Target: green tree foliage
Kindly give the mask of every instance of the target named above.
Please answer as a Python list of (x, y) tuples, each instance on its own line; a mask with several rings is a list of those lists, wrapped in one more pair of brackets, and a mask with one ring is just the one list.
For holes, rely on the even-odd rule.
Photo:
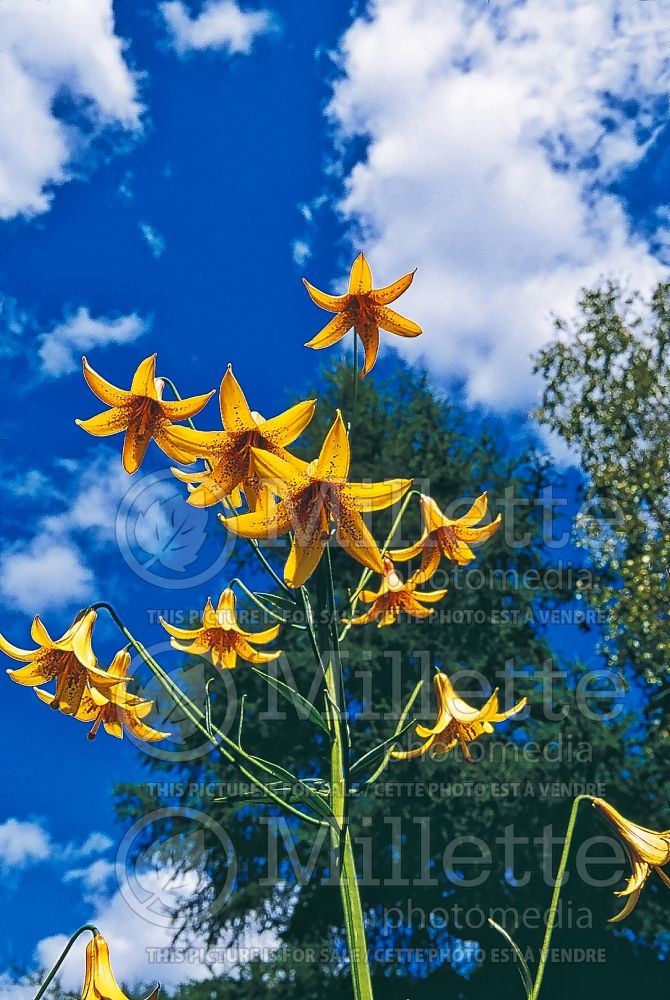
[(571, 448), (586, 476), (583, 512), (576, 525), (596, 573), (594, 584), (584, 595), (594, 606), (608, 611), (605, 648), (610, 663), (630, 667), (654, 686), (667, 680), (670, 667), (670, 636), (668, 625), (670, 550), (670, 284), (659, 284), (647, 303), (638, 294), (626, 295), (616, 283), (584, 292), (578, 316), (572, 321), (557, 320), (557, 337), (536, 358), (536, 370), (542, 374), (545, 384), (538, 418)]
[[(537, 960), (562, 839), (574, 793), (595, 786), (626, 814), (662, 828), (662, 805), (641, 801), (640, 788), (659, 780), (653, 760), (630, 750), (634, 719), (603, 693), (585, 696), (583, 665), (557, 663), (537, 610), (573, 608), (573, 577), (543, 540), (546, 488), (565, 489), (554, 469), (533, 450), (507, 437), (499, 424), (452, 399), (437, 398), (424, 376), (400, 365), (385, 384), (366, 380), (354, 387), (350, 369), (341, 366), (326, 376), (316, 417), (301, 445), (304, 458), (314, 456), (338, 405), (351, 421), (352, 479), (416, 476), (442, 508), (488, 489), (493, 513), (502, 509), (506, 526), (478, 551), (476, 563), (461, 571), (448, 566), (449, 592), (431, 620), (350, 629), (345, 644), (351, 726), (359, 755), (391, 735), (400, 706), (422, 675), (426, 682), (413, 714), (430, 726), (435, 711), (431, 680), (434, 666), (452, 673), (470, 668), (498, 687), (506, 705), (527, 694), (531, 714), (502, 727), (479, 744), (484, 754), (469, 765), (457, 749), (445, 759), (391, 762), (376, 787), (355, 799), (351, 819), (373, 952), (376, 994), (385, 998), (521, 998), (523, 994), (508, 944), (485, 924), (490, 914)], [(214, 945), (233, 939), (246, 927), (273, 932), (286, 950), (267, 960), (242, 960), (241, 976), (182, 987), (177, 1000), (274, 997), (349, 998), (338, 890), (319, 884), (328, 873), (327, 851), (317, 857), (310, 877), (299, 878), (296, 859), (307, 866), (315, 830), (288, 818), (283, 829), (295, 853), (292, 866), (286, 844), (278, 838), (279, 883), (265, 884), (273, 809), (233, 795), (236, 777), (209, 757), (170, 766), (154, 762), (151, 782), (183, 782), (182, 789), (145, 785), (118, 789), (120, 814), (132, 821), (165, 804), (210, 811), (235, 842), (238, 864), (237, 888), (221, 909), (211, 909), (211, 899), (229, 871), (217, 841), (206, 834), (197, 860), (187, 853), (183, 867), (204, 871), (209, 890), (196, 895), (180, 914), (183, 922)], [(626, 864), (600, 847), (611, 864), (592, 869), (597, 879), (610, 875), (610, 887), (595, 888), (573, 874), (565, 890), (554, 945), (567, 951), (549, 964), (542, 1000), (563, 997), (569, 988), (580, 997), (598, 989), (617, 997), (633, 984), (633, 968), (658, 989), (665, 978), (654, 945), (669, 901), (650, 885), (625, 935), (607, 925)], [(243, 663), (233, 674), (239, 696), (246, 695), (242, 741), (253, 754), (281, 759), (289, 770), (315, 776), (324, 772), (325, 742), (317, 729), (280, 700), (284, 719), (267, 718), (267, 686)], [(306, 696), (315, 671), (303, 631), (286, 627), (280, 641), (299, 691)], [(332, 550), (342, 614), (360, 568), (343, 552)], [(607, 832), (587, 804), (580, 819), (575, 843)], [(420, 529), (417, 505), (412, 504), (396, 544), (414, 541)], [(457, 686), (475, 704), (482, 699), (476, 678), (461, 674)], [(216, 682), (211, 685), (213, 718), (223, 719), (227, 699)], [(204, 789), (203, 783), (231, 783), (227, 800), (214, 802)], [(394, 515), (384, 511), (372, 522), (376, 538), (383, 539)], [(189, 833), (187, 816), (160, 829), (160, 836)], [(271, 589), (249, 561), (243, 578), (264, 590)], [(573, 949), (592, 949), (588, 962)], [(149, 825), (147, 844), (158, 835)], [(514, 693), (506, 690), (513, 669)], [(402, 740), (416, 740), (411, 729)]]

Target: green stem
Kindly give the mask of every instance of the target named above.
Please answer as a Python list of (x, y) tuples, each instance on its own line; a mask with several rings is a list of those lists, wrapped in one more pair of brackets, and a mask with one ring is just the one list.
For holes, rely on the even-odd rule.
[[(306, 822), (320, 827), (328, 817), (329, 811), (322, 800), (312, 794), (306, 786), (302, 787), (307, 803), (315, 805), (315, 811), (319, 811), (323, 818), (318, 819), (296, 808), (276, 793), (257, 775), (250, 771), (244, 762), (246, 760), (267, 774), (272, 774), (271, 769), (244, 751), (220, 730), (213, 726), (209, 726), (206, 716), (168, 675), (140, 642), (132, 634), (124, 624), (112, 606), (106, 602), (96, 602), (91, 609), (105, 609), (117, 626), (150, 669), (161, 685), (190, 721), (221, 755), (236, 767), (245, 777), (268, 795), (275, 803)], [(286, 772), (289, 778), (300, 788), (302, 783), (296, 778)]]
[[(400, 523), (410, 501), (413, 496), (421, 496), (420, 491), (411, 488), (404, 498), (397, 515), (394, 520), (382, 546), (380, 551), (383, 558)], [(362, 571), (361, 576), (355, 590), (350, 599), (349, 606), (349, 613), (352, 617), (355, 613), (359, 595), (374, 572), (367, 568)], [(340, 644), (352, 626), (348, 620), (339, 636)]]
[(80, 927), (70, 938), (52, 969), (37, 993), (34, 1000), (40, 1000), (53, 980), (77, 938), (86, 931), (90, 931), (94, 936), (98, 936), (99, 932), (98, 928), (91, 924), (86, 924)]
[(592, 801), (592, 796), (586, 795), (579, 795), (574, 799), (567, 827), (563, 849), (558, 869), (553, 893), (547, 919), (547, 923), (537, 971), (529, 1000), (537, 1000), (542, 982), (552, 937), (556, 922), (559, 900), (563, 884), (570, 848), (575, 826), (579, 804), (585, 800)]
[(331, 805), (337, 825), (331, 828), (331, 844), (335, 869), (339, 875), (339, 883), (350, 962), (350, 967), (355, 1000), (373, 1000), (372, 988), (362, 906), (348, 820), (348, 798), (349, 743), (345, 715), (342, 671), (337, 631), (334, 624), (335, 596), (329, 555), (326, 551), (316, 572), (318, 616), (317, 627), (322, 662), (324, 653), (329, 651), (331, 655), (325, 668), (325, 682), (329, 723), (331, 728)]
[(305, 630), (306, 626), (295, 623), (288, 622), (282, 617), (274, 611), (266, 606), (244, 583), (240, 578), (236, 577), (230, 581), (230, 586), (237, 585), (250, 600), (266, 614), (278, 622), (284, 625), (301, 630)]

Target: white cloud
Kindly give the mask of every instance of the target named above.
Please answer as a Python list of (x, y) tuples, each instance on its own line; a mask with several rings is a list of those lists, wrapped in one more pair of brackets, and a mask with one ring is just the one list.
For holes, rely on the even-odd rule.
[[(0, 219), (8, 219), (21, 214), (31, 216), (48, 210), (52, 196), (51, 186), (65, 182), (72, 176), (72, 162), (90, 136), (109, 126), (137, 130), (142, 109), (137, 98), (137, 80), (124, 59), (124, 42), (115, 34), (112, 0), (24, 0), (20, 3), (0, 3), (0, 93), (6, 96), (0, 103)], [(77, 108), (82, 127), (60, 121), (53, 112), (56, 98), (69, 97)]]
[(302, 267), (312, 255), (312, 251), (308, 241), (297, 239), (292, 242), (292, 256), (294, 261), (298, 267)]
[(75, 488), (68, 501), (50, 486), (55, 499), (68, 505), (61, 513), (48, 515), (38, 519), (32, 536), (6, 549), (0, 558), (0, 597), (6, 606), (34, 614), (37, 607), (43, 612), (48, 609), (64, 607), (70, 603), (92, 601), (94, 592), (94, 576), (90, 566), (91, 545), (112, 544), (115, 537), (115, 522), (120, 502), (129, 485), (116, 454), (105, 451), (80, 472), (78, 464), (70, 471)]
[(35, 608), (61, 607), (75, 601), (84, 600), (92, 591), (93, 575), (86, 565), (82, 553), (72, 544), (66, 541), (60, 543), (37, 535), (27, 544), (5, 554), (0, 561), (0, 590), (5, 604), (27, 613), (34, 613)]
[(46, 860), (51, 852), (49, 837), (41, 826), (33, 822), (21, 821), (11, 818), (0, 825), (0, 867), (13, 869), (26, 868), (33, 864)]
[(535, 394), (528, 355), (551, 337), (551, 313), (572, 313), (579, 288), (610, 274), (645, 290), (664, 273), (645, 239), (634, 234), (622, 205), (605, 186), (640, 161), (667, 114), (670, 81), (668, 0), (631, 4), (624, 0), (496, 0), (490, 4), (460, 0), (387, 0), (371, 4), (369, 16), (357, 19), (343, 37), (338, 58), (342, 68), (328, 112), (342, 142), (364, 135), (369, 140), (365, 156), (347, 173), (340, 211), (352, 226), (352, 239), (367, 250), (382, 284), (419, 264), (416, 282), (397, 306), (424, 326), (425, 335), (415, 340), (388, 339), (414, 359), (422, 354), (437, 374), (466, 377), (471, 398), (502, 407), (527, 404)]
[(43, 374), (55, 378), (73, 372), (80, 367), (81, 355), (96, 347), (102, 347), (112, 344), (125, 344), (133, 342), (150, 328), (150, 320), (145, 319), (134, 313), (114, 318), (103, 317), (97, 318), (92, 317), (87, 306), (82, 306), (70, 316), (40, 337), (40, 347), (38, 352), (42, 367)]
[(71, 869), (62, 876), (65, 883), (77, 881), (81, 883), (83, 891), (89, 896), (95, 894), (106, 887), (115, 872), (115, 864), (103, 858), (98, 858), (85, 868)]
[(222, 49), (231, 54), (236, 53), (248, 54), (251, 50), (253, 43), (258, 36), (273, 30), (273, 18), (268, 10), (244, 11), (231, 0), (209, 0), (196, 17), (192, 17), (186, 5), (178, 0), (169, 0), (158, 5), (171, 35), (171, 44), (180, 55), (192, 50)]
[(140, 223), (139, 228), (142, 235), (151, 250), (153, 256), (157, 259), (162, 255), (165, 249), (165, 239), (160, 233), (147, 223)]

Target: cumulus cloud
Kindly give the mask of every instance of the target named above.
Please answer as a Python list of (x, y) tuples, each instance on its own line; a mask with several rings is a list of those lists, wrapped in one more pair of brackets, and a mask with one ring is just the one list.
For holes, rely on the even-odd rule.
[[(137, 80), (124, 58), (124, 42), (115, 34), (112, 0), (22, 0), (20, 4), (0, 3), (0, 92), (8, 97), (0, 103), (0, 219), (43, 213), (50, 207), (53, 186), (71, 179), (73, 160), (90, 138), (109, 126), (130, 130), (139, 129), (142, 108), (137, 97)], [(54, 109), (57, 101), (66, 97), (76, 109), (79, 125), (61, 120)]]
[(79, 369), (81, 362), (81, 355), (96, 347), (102, 347), (112, 344), (126, 344), (134, 341), (150, 328), (151, 322), (135, 313), (114, 318), (103, 317), (93, 318), (87, 306), (80, 306), (75, 312), (40, 337), (39, 357), (41, 362), (43, 374), (54, 379)]
[(4, 869), (15, 869), (26, 868), (34, 864), (45, 860), (49, 857), (51, 848), (48, 835), (41, 826), (33, 822), (20, 821), (14, 818), (10, 818), (0, 825), (0, 867)]
[(272, 15), (268, 10), (244, 11), (231, 0), (209, 0), (197, 16), (192, 17), (186, 5), (180, 0), (170, 0), (160, 4), (159, 8), (168, 27), (173, 48), (181, 55), (193, 50), (220, 49), (230, 54), (239, 53), (248, 55), (256, 38), (272, 30), (274, 25)]
[(106, 451), (80, 470), (77, 462), (70, 471), (75, 487), (70, 497), (61, 496), (51, 485), (44, 488), (52, 491), (54, 501), (64, 506), (63, 511), (38, 518), (32, 536), (7, 547), (0, 558), (0, 597), (6, 606), (31, 614), (38, 607), (42, 610), (64, 607), (74, 602), (90, 600), (94, 590), (94, 577), (90, 567), (90, 546), (112, 544), (115, 537), (115, 522), (121, 499), (128, 488), (128, 482), (116, 455)]
[(640, 162), (667, 116), (670, 82), (668, 2), (630, 4), (623, 0), (495, 0), (491, 3), (462, 0), (389, 0), (371, 4), (368, 16), (357, 19), (343, 37), (338, 55), (343, 75), (336, 81), (328, 113), (341, 143), (366, 137), (366, 153), (346, 174), (339, 209), (351, 226), (352, 242), (366, 247), (382, 284), (419, 264), (415, 286), (403, 297), (401, 311), (422, 323), (426, 333), (415, 341), (392, 340), (412, 358), (424, 357), (438, 374), (466, 377), (472, 398), (501, 408), (530, 402), (534, 393), (528, 356), (551, 336), (551, 313), (572, 313), (579, 289), (612, 274), (645, 290), (664, 273), (646, 239), (635, 234), (622, 204), (607, 187)]

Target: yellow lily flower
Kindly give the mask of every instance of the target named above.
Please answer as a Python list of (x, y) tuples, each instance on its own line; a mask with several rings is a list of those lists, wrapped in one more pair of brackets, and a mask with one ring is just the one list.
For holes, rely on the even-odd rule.
[(488, 505), (487, 492), (477, 498), (467, 513), (459, 518), (452, 520), (445, 516), (432, 498), (422, 494), (420, 498), (424, 529), (422, 536), (415, 544), (403, 549), (390, 552), (392, 559), (400, 561), (407, 561), (421, 554), (422, 560), (419, 572), (422, 581), (428, 580), (438, 567), (441, 555), (461, 566), (465, 566), (476, 558), (468, 543), (475, 544), (485, 541), (496, 532), (501, 522), (501, 514), (488, 524), (475, 527), (487, 513)]
[(350, 620), (353, 625), (361, 625), (374, 621), (378, 621), (378, 628), (393, 624), (402, 612), (417, 619), (429, 617), (431, 610), (422, 606), (423, 603), (436, 603), (447, 593), (446, 589), (429, 592), (416, 592), (419, 581), (417, 573), (404, 582), (396, 570), (392, 561), (387, 557), (383, 559), (384, 569), (380, 588), (377, 592), (362, 590), (359, 596), (363, 602), (372, 604), (371, 608), (363, 614)]
[(253, 449), (254, 464), (258, 473), (282, 499), (280, 503), (268, 510), (222, 519), (227, 528), (235, 534), (251, 538), (274, 538), (293, 530), (294, 536), (283, 576), (288, 586), (299, 587), (308, 579), (318, 564), (328, 540), (331, 520), (336, 526), (336, 536), (340, 545), (362, 564), (381, 574), (384, 568), (378, 547), (360, 513), (386, 508), (401, 497), (411, 485), (410, 479), (396, 479), (381, 483), (349, 483), (350, 447), (344, 423), (339, 409), (336, 418), (325, 439), (318, 458), (309, 464), (294, 459), (290, 463), (268, 452)]
[(303, 278), (306, 289), (314, 303), (324, 310), (338, 314), (317, 335), (304, 345), (318, 350), (338, 343), (352, 327), (362, 342), (365, 354), (361, 378), (372, 369), (377, 357), (379, 346), (379, 329), (407, 338), (419, 336), (423, 331), (417, 324), (388, 308), (388, 304), (394, 301), (411, 285), (415, 272), (410, 272), (388, 286), (377, 289), (372, 288), (372, 276), (369, 264), (362, 252), (353, 263), (350, 274), (348, 291), (345, 295), (335, 296), (322, 292)]
[(235, 669), (238, 655), (243, 660), (256, 664), (265, 663), (278, 658), (282, 651), (262, 652), (254, 648), (254, 645), (264, 645), (274, 640), (279, 633), (280, 625), (276, 625), (261, 631), (253, 633), (245, 631), (238, 625), (236, 613), (236, 600), (232, 589), (228, 588), (222, 592), (216, 610), (208, 598), (203, 614), (201, 627), (190, 630), (171, 625), (161, 617), (160, 621), (165, 630), (172, 636), (171, 644), (174, 648), (193, 655), (209, 654), (214, 665), (226, 669)]
[[(116, 982), (111, 966), (108, 945), (102, 935), (96, 934), (86, 946), (85, 977), (81, 1000), (128, 1000)], [(160, 988), (158, 985), (146, 1000), (157, 1000)]]
[[(144, 700), (117, 687), (110, 688), (106, 696), (88, 683), (78, 709), (72, 716), (79, 721), (93, 724), (87, 736), (91, 740), (95, 738), (102, 723), (106, 733), (122, 739), (124, 728), (139, 740), (153, 742), (167, 738), (171, 734), (155, 730), (141, 721), (153, 709), (153, 701)], [(114, 657), (108, 671), (110, 675), (127, 682), (131, 658), (127, 650), (121, 650)], [(54, 696), (38, 688), (34, 690), (40, 700), (52, 706)]]
[(0, 650), (13, 659), (27, 661), (26, 666), (6, 671), (12, 680), (22, 685), (33, 687), (57, 679), (56, 691), (50, 704), (52, 708), (57, 709), (67, 715), (75, 715), (79, 709), (87, 686), (103, 694), (109, 692), (112, 688), (125, 682), (123, 678), (99, 669), (91, 644), (92, 631), (97, 616), (95, 610), (89, 610), (78, 618), (60, 639), (53, 641), (39, 617), (35, 616), (31, 629), (31, 636), (40, 648), (33, 651), (21, 649), (8, 642), (0, 633)]
[(418, 724), (415, 731), (426, 742), (418, 748), (408, 751), (393, 751), (392, 755), (395, 759), (404, 760), (424, 756), (433, 746), (444, 754), (452, 750), (457, 743), (461, 746), (465, 759), (469, 762), (473, 761), (467, 745), (483, 734), (494, 732), (494, 723), (499, 723), (515, 715), (522, 710), (528, 700), (524, 697), (512, 709), (500, 712), (498, 698), (498, 689), (495, 689), (488, 701), (479, 709), (469, 705), (457, 695), (447, 675), (437, 672), (434, 681), (438, 705), (437, 719), (432, 729)]
[(603, 815), (619, 836), (631, 865), (632, 872), (624, 889), (614, 893), (618, 897), (627, 897), (624, 908), (608, 922), (618, 922), (626, 918), (636, 906), (643, 887), (652, 871), (657, 873), (666, 886), (670, 887), (670, 877), (661, 869), (670, 862), (670, 830), (659, 832), (653, 831), (633, 823), (625, 818), (603, 799), (595, 798), (592, 803)]
[(191, 418), (204, 407), (215, 391), (186, 399), (166, 402), (162, 400), (163, 381), (155, 377), (156, 353), (139, 364), (133, 377), (130, 391), (115, 387), (92, 369), (84, 356), (82, 360), (84, 378), (91, 389), (100, 400), (112, 408), (88, 419), (74, 421), (83, 429), (95, 436), (107, 436), (125, 431), (122, 459), (123, 467), (127, 473), (132, 474), (138, 470), (144, 458), (149, 443), (152, 438), (167, 455), (178, 462), (188, 463), (193, 460), (190, 455), (175, 447), (166, 436), (166, 431), (173, 421)]
[(190, 456), (191, 462), (198, 458), (206, 459), (212, 466), (211, 471), (188, 473), (173, 468), (174, 475), (182, 481), (199, 484), (190, 494), (188, 502), (195, 507), (208, 507), (227, 497), (232, 497), (231, 503), (235, 506), (237, 488), (242, 487), (250, 509), (255, 512), (265, 502), (264, 491), (257, 475), (254, 471), (251, 452), (252, 448), (264, 449), (289, 461), (294, 461), (284, 446), (293, 442), (311, 421), (317, 400), (309, 400), (297, 404), (275, 417), (265, 421), (257, 412), (251, 412), (244, 394), (229, 365), (220, 387), (220, 408), (224, 431), (200, 431), (185, 427), (170, 426), (165, 432), (166, 440), (179, 451)]

